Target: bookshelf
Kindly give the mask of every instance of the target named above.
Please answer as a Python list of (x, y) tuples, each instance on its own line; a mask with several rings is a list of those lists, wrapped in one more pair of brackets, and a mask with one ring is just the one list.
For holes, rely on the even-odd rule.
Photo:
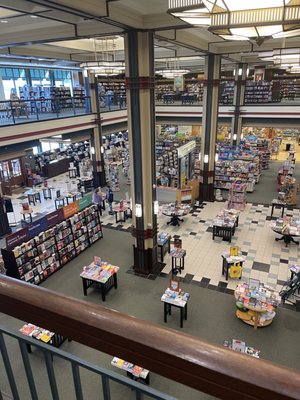
[[(99, 239), (103, 237), (99, 212), (96, 205), (90, 205), (77, 212), (65, 220), (59, 221), (64, 218), (64, 209), (69, 211), (73, 203), (64, 208), (48, 215), (40, 220), (36, 221), (30, 226), (10, 235), (10, 240), (7, 241), (7, 248), (1, 250), (5, 266), (7, 270), (7, 275), (34, 284), (38, 284), (44, 280), (77, 256), (88, 247)], [(46, 227), (45, 217), (49, 222), (54, 221), (53, 226), (40, 232), (36, 232), (37, 227)], [(34, 234), (34, 237), (26, 240), (30, 234)], [(81, 199), (83, 205), (86, 199)]]
[(247, 184), (242, 180), (238, 180), (237, 178), (237, 180), (233, 182), (229, 191), (228, 202), (228, 209), (233, 209), (241, 211), (245, 209), (246, 201), (246, 197), (245, 192), (246, 194)]
[(262, 103), (266, 103), (272, 100), (272, 82), (260, 80), (261, 81), (248, 81), (250, 80), (246, 81), (245, 92), (245, 104)]

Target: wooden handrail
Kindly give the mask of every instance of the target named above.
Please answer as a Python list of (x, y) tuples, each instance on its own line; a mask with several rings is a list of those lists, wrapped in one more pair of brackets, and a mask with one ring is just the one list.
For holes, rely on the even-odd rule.
[(296, 371), (263, 360), (240, 354), (220, 346), (214, 345), (201, 339), (153, 324), (104, 307), (76, 299), (5, 276), (0, 276), (0, 311), (11, 316), (36, 324), (63, 335), (73, 340), (113, 356), (117, 356), (142, 366), (165, 377), (222, 399), (240, 400), (261, 399), (299, 399), (300, 393), (300, 373)]

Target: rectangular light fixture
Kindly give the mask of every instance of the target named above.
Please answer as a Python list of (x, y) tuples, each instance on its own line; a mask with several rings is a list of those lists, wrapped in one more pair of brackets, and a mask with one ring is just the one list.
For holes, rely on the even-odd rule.
[(142, 217), (142, 205), (137, 203), (135, 205), (135, 216), (138, 217)]
[(91, 147), (90, 150), (91, 150), (91, 154), (93, 154), (94, 156), (95, 152), (95, 148), (93, 147)]
[(101, 153), (103, 154), (104, 153), (104, 149), (102, 145), (101, 147)]
[(207, 164), (209, 160), (209, 157), (206, 153), (204, 156), (204, 163), (206, 163)]
[(155, 215), (158, 215), (159, 209), (159, 203), (156, 199), (156, 201), (154, 201), (153, 206), (153, 210)]
[(237, 134), (233, 134), (233, 140), (236, 140), (237, 138)]
[(217, 162), (219, 158), (219, 154), (217, 152), (215, 155), (215, 162)]

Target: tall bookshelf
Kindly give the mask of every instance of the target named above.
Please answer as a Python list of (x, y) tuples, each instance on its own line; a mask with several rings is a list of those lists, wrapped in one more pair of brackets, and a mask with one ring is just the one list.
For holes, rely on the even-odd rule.
[(272, 83), (268, 81), (262, 81), (264, 80), (256, 81), (248, 81), (250, 80), (246, 81), (245, 94), (245, 103), (247, 104), (260, 103), (266, 103), (272, 100)]

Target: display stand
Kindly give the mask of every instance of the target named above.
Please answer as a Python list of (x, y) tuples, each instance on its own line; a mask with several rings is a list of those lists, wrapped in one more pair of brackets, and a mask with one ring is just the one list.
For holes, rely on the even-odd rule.
[[(103, 237), (99, 212), (97, 207), (93, 205), (88, 207), (77, 213), (72, 212), (73, 209), (78, 211), (77, 202), (49, 214), (43, 218), (7, 237), (7, 248), (2, 250), (3, 259), (7, 270), (7, 275), (34, 284), (38, 284), (75, 257), (97, 240)], [(62, 221), (67, 213), (71, 213), (72, 216)], [(84, 205), (86, 200), (81, 198), (79, 204)], [(46, 230), (47, 224), (52, 227)]]
[(229, 209), (233, 209), (240, 210), (241, 211), (245, 209), (246, 201), (246, 184), (244, 183), (240, 180), (236, 180), (236, 181), (232, 183), (229, 193), (228, 200), (228, 207)]
[(187, 320), (187, 306), (190, 295), (189, 293), (186, 293), (182, 292), (179, 288), (179, 291), (175, 291), (168, 288), (165, 292), (161, 298), (161, 300), (164, 304), (164, 321), (166, 324), (167, 320), (167, 315), (171, 315), (171, 309), (172, 307), (179, 308), (180, 310), (180, 327), (183, 328), (183, 319)]

